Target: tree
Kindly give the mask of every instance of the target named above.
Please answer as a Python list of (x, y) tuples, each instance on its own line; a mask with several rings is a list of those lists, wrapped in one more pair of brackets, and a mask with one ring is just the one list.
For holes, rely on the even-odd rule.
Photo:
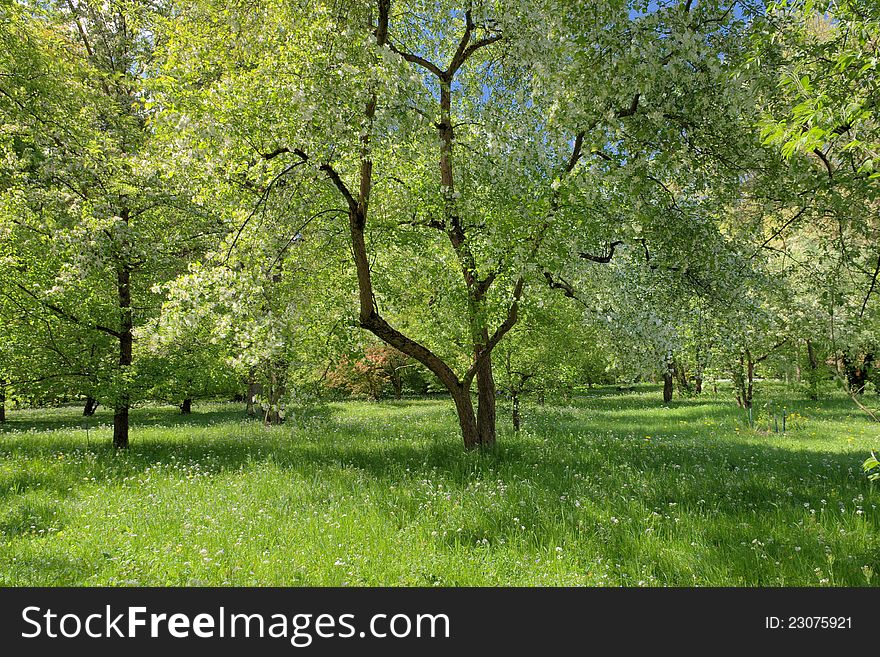
[[(218, 6), (209, 1), (188, 3), (166, 27), (165, 70), (170, 89), (161, 102), (176, 125), (186, 127), (198, 152), (222, 159), (224, 169), (266, 179), (258, 206), (274, 193), (327, 212), (343, 209), (357, 285), (358, 324), (427, 368), (442, 382), (455, 403), (465, 447), (488, 446), (495, 441), (495, 377), (492, 354), (518, 320), (526, 289), (572, 261), (608, 262), (619, 239), (636, 242), (656, 196), (675, 177), (695, 199), (711, 180), (712, 167), (691, 167), (701, 146), (716, 138), (703, 116), (710, 105), (728, 115), (727, 95), (710, 102), (723, 79), (724, 51), (735, 31), (735, 17), (718, 4), (671, 4), (633, 14), (626, 3), (470, 2), (463, 7), (383, 0), (338, 6), (321, 3)], [(421, 305), (403, 307), (422, 287), (399, 293), (405, 282), (392, 278), (405, 262), (408, 270), (436, 272), (432, 293)], [(674, 243), (671, 224), (655, 223), (662, 242)], [(692, 156), (681, 161), (671, 155), (684, 140)], [(622, 226), (615, 215), (628, 208), (635, 210)], [(618, 239), (604, 238), (617, 225)]]
[(560, 395), (567, 399), (580, 388), (611, 381), (610, 368), (606, 354), (607, 336), (603, 335), (606, 327), (599, 322), (579, 304), (566, 303), (565, 298), (547, 290), (531, 295), (524, 305), (521, 319), (505, 341), (498, 348), (499, 372), (497, 380), (499, 389), (510, 399), (513, 431), (519, 431), (522, 425), (521, 405), (526, 396), (537, 395), (540, 402), (550, 395)]
[(779, 72), (778, 82), (781, 88), (773, 103), (766, 106), (762, 129), (765, 143), (779, 146), (788, 157), (798, 153), (813, 156), (831, 179), (837, 172), (874, 179), (880, 177), (880, 125), (878, 119), (880, 83), (877, 78), (878, 64), (876, 53), (880, 29), (880, 8), (869, 0), (786, 0), (769, 4), (768, 14), (755, 31), (759, 48), (755, 58), (762, 64), (773, 63)]
[[(196, 236), (206, 222), (176, 190), (170, 190), (152, 149), (148, 90), (145, 81), (152, 73), (155, 39), (150, 24), (164, 7), (136, 2), (69, 1), (54, 3), (23, 3), (14, 10), (22, 44), (28, 44), (29, 59), (2, 62), (9, 137), (3, 141), (5, 160), (2, 191), (7, 201), (2, 223), (10, 238), (3, 263), (3, 292), (10, 304), (32, 324), (41, 324), (45, 339), (36, 342), (29, 351), (44, 353), (40, 359), (88, 381), (78, 391), (114, 407), (113, 446), (128, 447), (129, 409), (148, 384), (136, 376), (136, 333), (159, 305), (153, 286), (180, 272), (181, 260), (191, 257), (201, 248)], [(30, 379), (55, 376), (50, 371)]]
[(400, 399), (403, 393), (404, 381), (403, 370), (412, 366), (405, 355), (385, 345), (369, 345), (364, 351), (363, 356), (352, 358), (344, 354), (339, 362), (329, 370), (326, 379), (328, 386), (358, 396), (363, 396), (375, 400), (382, 398), (387, 388), (391, 388), (396, 399)]

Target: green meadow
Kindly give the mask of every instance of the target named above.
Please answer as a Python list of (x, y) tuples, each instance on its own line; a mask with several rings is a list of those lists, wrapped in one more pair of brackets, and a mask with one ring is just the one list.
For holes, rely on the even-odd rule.
[[(142, 407), (133, 411), (131, 449), (115, 452), (110, 446), (112, 415), (103, 407), (87, 422), (74, 407), (12, 411), (0, 434), (0, 586), (292, 585), (489, 586), (499, 585), (604, 586), (865, 586), (880, 582), (880, 497), (860, 467), (871, 450), (880, 448), (880, 431), (843, 395), (812, 403), (778, 393), (769, 412), (758, 395), (753, 429), (727, 393), (680, 400), (664, 408), (655, 389), (624, 392), (611, 388), (544, 405), (526, 404), (524, 431), (514, 435), (501, 415), (498, 447), (490, 452), (464, 452), (451, 402), (444, 399), (333, 403), (289, 414), (285, 425), (269, 427), (245, 418), (240, 404), (197, 403), (191, 416), (181, 416), (174, 407)], [(776, 432), (782, 409), (786, 411), (786, 433)]]

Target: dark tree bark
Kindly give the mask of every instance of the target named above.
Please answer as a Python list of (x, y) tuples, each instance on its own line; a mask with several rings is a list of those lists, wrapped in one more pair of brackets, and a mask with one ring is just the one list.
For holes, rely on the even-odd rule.
[(192, 410), (192, 398), (185, 398), (180, 406), (180, 414), (185, 415), (191, 414)]
[(451, 393), (455, 404), (464, 445), (466, 449), (473, 449), (479, 447), (480, 443), (473, 403), (469, 389), (460, 387)]
[(672, 371), (667, 369), (663, 374), (664, 385), (663, 388), (663, 402), (667, 403), (671, 402), (673, 398), (674, 380)]
[[(121, 318), (121, 329), (119, 339), (119, 357), (118, 362), (121, 372), (125, 372), (133, 364), (133, 330), (131, 308), (130, 281), (130, 271), (124, 266), (119, 269), (118, 284), (119, 303)], [(129, 416), (130, 400), (127, 390), (122, 390), (115, 407), (114, 414), (113, 446), (117, 449), (126, 449), (129, 445)]]
[(0, 423), (6, 423), (6, 380), (0, 380)]
[(663, 402), (667, 404), (671, 402), (673, 398), (675, 377), (676, 375), (676, 364), (673, 358), (666, 361), (662, 376), (663, 376)]
[(89, 395), (86, 399), (83, 409), (83, 413), (82, 413), (84, 417), (90, 417), (94, 415), (98, 406), (98, 401), (90, 396)]
[(492, 446), (496, 441), (496, 391), (492, 367), (491, 355), (484, 359), (482, 365), (478, 368), (476, 377), (478, 393), (478, 416), (477, 420), (479, 437), (481, 446)]
[[(533, 378), (534, 374), (525, 372), (513, 370), (511, 360), (511, 351), (508, 350), (503, 361), (507, 384), (506, 392), (510, 395), (512, 403), (512, 425), (515, 432), (519, 432), (522, 424), (522, 419), (520, 409), (521, 396), (527, 391), (528, 381)], [(539, 390), (539, 403), (543, 404), (543, 390)]]
[(747, 409), (752, 407), (754, 384), (754, 377), (756, 366), (767, 359), (781, 347), (789, 341), (785, 339), (771, 347), (765, 354), (755, 357), (750, 349), (746, 349), (739, 359), (738, 366), (733, 369), (733, 379), (736, 398), (739, 406)]
[(745, 385), (744, 362), (743, 356), (739, 360), (732, 372), (732, 380), (734, 388), (734, 392), (737, 404), (740, 408), (746, 408), (746, 392)]
[(746, 408), (752, 408), (753, 395), (755, 363), (752, 358), (751, 354), (747, 349), (747, 365), (746, 376), (747, 380), (746, 391)]
[[(700, 395), (702, 393), (704, 364), (703, 360), (704, 354), (699, 333), (696, 344), (695, 363), (694, 375), (695, 373), (694, 386), (694, 391), (696, 395)], [(701, 321), (699, 326), (703, 326)]]
[(399, 401), (402, 397), (403, 391), (403, 379), (401, 375), (400, 368), (392, 365), (389, 378), (393, 389), (395, 399)]
[(868, 379), (868, 375), (874, 359), (874, 355), (870, 352), (853, 356), (849, 352), (844, 352), (842, 359), (845, 373), (851, 391), (857, 394), (863, 393)]
[[(119, 354), (118, 363), (120, 372), (123, 376), (133, 363), (133, 325), (131, 287), (131, 267), (124, 256), (120, 256), (121, 261), (118, 265), (117, 274), (117, 291), (120, 316), (119, 345)], [(114, 411), (113, 447), (117, 449), (124, 449), (129, 447), (129, 418), (130, 398), (128, 390), (122, 389), (119, 394)], [(127, 224), (129, 220), (129, 212), (126, 207), (120, 214), (123, 221)]]

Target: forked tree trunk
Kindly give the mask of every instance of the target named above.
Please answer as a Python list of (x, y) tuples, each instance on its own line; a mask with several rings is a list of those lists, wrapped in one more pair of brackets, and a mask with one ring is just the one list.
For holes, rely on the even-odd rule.
[(681, 360), (676, 360), (673, 367), (677, 378), (678, 379), (679, 389), (689, 394), (691, 389), (687, 376), (686, 370), (684, 364)]
[(752, 407), (754, 373), (755, 363), (749, 350), (746, 350), (745, 355), (740, 356), (738, 363), (738, 367), (733, 371), (733, 381), (736, 399), (739, 407), (747, 409)]
[[(365, 233), (373, 174), (371, 139), (378, 101), (378, 84), (367, 98), (363, 117), (358, 186), (350, 188), (328, 161), (318, 165), (344, 199), (348, 207), (351, 248), (358, 284), (360, 326), (391, 346), (421, 363), (437, 376), (449, 392), (455, 404), (464, 443), (467, 449), (495, 444), (495, 390), (491, 360), (491, 351), (516, 322), (524, 281), (522, 275), (517, 280), (507, 317), (490, 339), (484, 325), (473, 333), (474, 359), (467, 373), (461, 378), (439, 357), (429, 349), (392, 327), (378, 312), (371, 280), (370, 260), (367, 253)], [(475, 51), (497, 40), (493, 38), (470, 42), (475, 27), (468, 11), (466, 30), (456, 54), (445, 70), (417, 56), (400, 53), (404, 58), (425, 67), (437, 78), (440, 94), (440, 114), (437, 126), (440, 139), (440, 182), (445, 202), (443, 222), (440, 227), (450, 240), (465, 279), (469, 304), (480, 303), (495, 280), (496, 271), (480, 281), (477, 277), (477, 268), (465, 230), (455, 208), (452, 157), (454, 138), (454, 124), (451, 112), (451, 95), (455, 73)], [(378, 47), (387, 45), (391, 0), (377, 0), (378, 13), (374, 35)], [(473, 379), (477, 381), (478, 414), (475, 414), (470, 392)], [(581, 136), (576, 142), (575, 153), (566, 171), (571, 171), (580, 155)], [(302, 161), (309, 161), (308, 154), (294, 149)], [(473, 328), (478, 315), (471, 312), (468, 317)]]

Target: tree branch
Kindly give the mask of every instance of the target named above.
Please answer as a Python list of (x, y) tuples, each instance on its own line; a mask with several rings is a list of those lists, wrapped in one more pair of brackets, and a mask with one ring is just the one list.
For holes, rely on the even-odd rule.
[(283, 147), (279, 147), (272, 151), (268, 153), (260, 153), (261, 158), (265, 160), (271, 160), (280, 155), (293, 152), (288, 147), (284, 146)]
[(757, 364), (764, 361), (778, 349), (790, 341), (786, 338), (779, 342), (774, 345), (768, 352), (761, 356), (753, 360), (753, 364)]
[(818, 148), (817, 148), (812, 151), (823, 163), (827, 171), (829, 178), (833, 180), (833, 170), (830, 162), (825, 154)]
[(610, 243), (606, 248), (606, 252), (601, 256), (597, 256), (583, 252), (579, 253), (579, 257), (583, 259), (602, 264), (606, 264), (610, 262), (614, 256), (616, 247), (624, 243), (619, 240)]
[(572, 153), (565, 168), (565, 173), (571, 173), (582, 155), (582, 147), (585, 134), (582, 130), (576, 136), (573, 147)]
[(513, 301), (509, 307), (507, 316), (488, 341), (482, 348), (462, 380), (462, 384), (465, 388), (469, 387), (478, 370), (488, 358), (495, 347), (507, 333), (511, 330), (518, 320), (519, 301), (523, 292), (524, 284), (524, 278), (521, 274), (514, 287)]
[(615, 114), (616, 118), (623, 118), (627, 117), (632, 116), (637, 112), (639, 104), (640, 97), (640, 93), (636, 92), (633, 97), (630, 105), (628, 108), (617, 110)]
[(398, 49), (394, 44), (389, 41), (388, 46), (390, 50), (405, 59), (405, 60), (418, 65), (424, 68), (439, 78), (443, 77), (444, 73), (438, 66), (426, 59), (414, 54)]
[(268, 199), (269, 195), (273, 188), (280, 179), (296, 167), (305, 163), (309, 159), (300, 151), (296, 153), (301, 156), (301, 160), (293, 163), (286, 167), (278, 174), (273, 179), (261, 194), (254, 208), (246, 218), (239, 228), (228, 249), (223, 262), (227, 262), (238, 242), (244, 230), (259, 210)]
[(877, 263), (874, 270), (871, 280), (871, 284), (862, 304), (859, 315), (859, 319), (861, 320), (864, 314), (869, 299), (875, 288), (880, 270), (880, 255), (878, 255)]
[(84, 321), (68, 312), (56, 305), (39, 298), (35, 293), (29, 290), (20, 283), (16, 282), (13, 284), (44, 307), (50, 310), (58, 316), (81, 327), (96, 330), (110, 335), (118, 339), (122, 338), (120, 332), (105, 326), (98, 324), (92, 324)]
[(544, 270), (543, 275), (548, 284), (551, 289), (561, 290), (565, 297), (575, 300), (586, 308), (589, 308), (585, 302), (579, 297), (576, 291), (571, 284), (566, 281), (561, 277), (556, 277), (555, 280), (552, 273)]
[(358, 203), (348, 188), (342, 180), (340, 176), (329, 163), (322, 163), (319, 168), (325, 173), (334, 185), (340, 192), (342, 194), (350, 208), (358, 208)]

